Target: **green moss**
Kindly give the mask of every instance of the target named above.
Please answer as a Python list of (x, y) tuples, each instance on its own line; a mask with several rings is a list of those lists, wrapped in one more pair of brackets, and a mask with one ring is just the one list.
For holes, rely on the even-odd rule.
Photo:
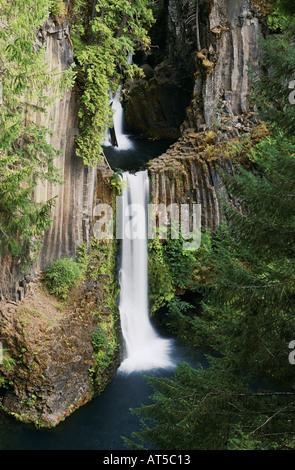
[(164, 248), (158, 237), (150, 242), (149, 247), (149, 297), (151, 313), (153, 313), (163, 306), (167, 302), (174, 297), (174, 291), (173, 280), (166, 262), (164, 255)]
[(66, 10), (65, 4), (63, 0), (52, 0), (51, 13), (51, 14), (53, 17), (57, 17), (65, 14)]
[(171, 300), (179, 293), (196, 290), (199, 283), (208, 283), (210, 278), (210, 270), (207, 266), (208, 257), (211, 250), (211, 238), (209, 233), (203, 233), (201, 246), (198, 250), (192, 251), (184, 251), (181, 237), (177, 239), (168, 238), (162, 241), (157, 237), (149, 243), (149, 296), (151, 312), (153, 313), (163, 306), (168, 305)]
[(96, 282), (98, 279), (103, 285), (104, 293), (103, 301), (104, 307), (95, 310), (94, 314), (97, 318), (98, 326), (91, 336), (91, 340), (94, 351), (94, 364), (89, 370), (90, 378), (92, 382), (93, 394), (97, 394), (103, 390), (106, 384), (106, 381), (110, 374), (106, 372), (116, 359), (118, 348), (118, 328), (119, 316), (117, 299), (119, 294), (119, 288), (117, 276), (116, 255), (117, 245), (114, 240), (105, 241), (93, 239), (91, 250), (91, 258), (87, 270), (86, 275), (90, 281)]
[(2, 363), (0, 366), (0, 370), (2, 370), (4, 372), (9, 372), (13, 371), (16, 365), (16, 361), (10, 356), (8, 351), (7, 349), (3, 349), (2, 354)]
[(117, 309), (117, 300), (119, 293), (119, 288), (117, 276), (116, 254), (117, 248), (115, 241), (111, 240), (101, 241), (103, 240), (92, 239), (91, 260), (87, 269), (86, 276), (95, 281), (102, 275), (104, 278), (104, 282), (105, 296), (104, 301), (107, 307), (114, 313)]

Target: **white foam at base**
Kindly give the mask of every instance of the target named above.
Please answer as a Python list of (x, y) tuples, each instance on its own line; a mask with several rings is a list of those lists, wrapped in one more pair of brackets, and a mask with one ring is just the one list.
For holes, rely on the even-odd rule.
[[(123, 184), (122, 189), (122, 209), (123, 218), (128, 220), (129, 232), (123, 225), (124, 235), (122, 239), (122, 256), (120, 276), (120, 298), (119, 305), (121, 325), (125, 349), (125, 356), (119, 369), (120, 372), (131, 373), (129, 372), (165, 368), (170, 368), (174, 366), (170, 356), (172, 341), (159, 336), (150, 322), (148, 306), (148, 252), (147, 229), (147, 211), (149, 196), (149, 179), (147, 170), (133, 174), (126, 172), (122, 175)], [(130, 236), (135, 230), (137, 227), (137, 236)], [(136, 212), (136, 219), (133, 213), (134, 207)], [(133, 227), (131, 216), (135, 225)]]

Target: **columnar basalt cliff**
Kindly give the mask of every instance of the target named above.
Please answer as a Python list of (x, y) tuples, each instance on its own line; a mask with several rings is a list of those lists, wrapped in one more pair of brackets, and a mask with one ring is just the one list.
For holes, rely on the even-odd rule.
[(220, 1), (213, 1), (208, 20), (208, 33), (201, 44), (202, 50), (195, 50), (194, 54), (196, 63), (195, 83), (192, 102), (187, 111), (187, 120), (184, 127), (192, 127), (196, 129), (211, 127), (218, 122), (227, 124), (230, 120), (227, 118), (233, 118), (251, 111), (250, 96), (251, 92), (250, 83), (250, 71), (259, 73), (260, 67), (261, 55), (258, 45), (259, 36), (262, 32), (261, 22), (263, 18), (260, 11), (255, 2), (240, 0), (224, 0)]
[[(44, 269), (55, 260), (63, 256), (69, 257), (75, 255), (76, 247), (85, 242), (89, 243), (89, 238), (91, 227), (93, 204), (96, 188), (97, 168), (89, 168), (84, 165), (82, 159), (75, 155), (75, 141), (79, 133), (78, 115), (79, 103), (79, 96), (75, 87), (70, 90), (49, 109), (42, 123), (53, 131), (52, 143), (61, 153), (60, 157), (55, 160), (54, 164), (60, 171), (64, 184), (54, 186), (49, 183), (38, 187), (35, 194), (35, 200), (41, 200), (56, 197), (56, 203), (52, 215), (53, 222), (51, 228), (45, 233), (43, 245), (39, 258), (38, 267)], [(50, 19), (39, 34), (40, 43), (46, 45), (47, 61), (59, 74), (73, 62), (73, 49), (70, 37), (70, 22), (66, 17), (61, 25)]]
[[(118, 366), (116, 288), (116, 269), (99, 246), (91, 247), (91, 238), (93, 223), (93, 208), (97, 200), (113, 204), (113, 191), (108, 182), (112, 172), (104, 161), (93, 169), (84, 165), (82, 159), (75, 155), (75, 140), (79, 132), (78, 123), (79, 96), (75, 88), (67, 92), (51, 106), (38, 122), (52, 130), (51, 144), (60, 151), (60, 156), (53, 163), (59, 170), (64, 183), (54, 185), (48, 182), (37, 187), (34, 197), (37, 202), (56, 197), (56, 203), (53, 209), (51, 227), (44, 235), (43, 244), (37, 264), (30, 275), (26, 275), (9, 261), (3, 263), (1, 280), (7, 285), (0, 303), (0, 340), (5, 352), (5, 361), (0, 367), (0, 381), (6, 385), (0, 390), (2, 408), (20, 420), (42, 426), (54, 426), (102, 390), (114, 375)], [(84, 280), (67, 304), (60, 303), (42, 286), (42, 272), (54, 261), (62, 257), (75, 257), (77, 248), (83, 244), (87, 247), (89, 255), (88, 267)], [(47, 61), (60, 74), (73, 62), (73, 48), (70, 36), (71, 22), (66, 16), (62, 22), (48, 20), (38, 35), (37, 47), (45, 44)], [(106, 331), (112, 348), (106, 352), (104, 368), (99, 366), (91, 339), (99, 324)], [(102, 266), (109, 262), (109, 273), (102, 272)], [(37, 120), (36, 116), (27, 114), (27, 120)], [(114, 245), (107, 251), (113, 254)]]
[[(220, 164), (232, 172), (234, 168), (231, 158), (223, 159), (227, 149), (221, 144), (235, 138), (250, 135), (258, 124), (250, 98), (251, 92), (250, 67), (255, 73), (260, 73), (261, 55), (258, 44), (259, 35), (262, 33), (264, 17), (257, 3), (249, 0), (226, 0), (209, 2), (196, 12), (196, 5), (188, 7), (187, 2), (170, 0), (168, 8), (169, 12), (169, 32), (174, 38), (174, 49), (183, 42), (191, 45), (191, 54), (194, 58), (194, 87), (191, 102), (186, 111), (186, 117), (180, 128), (181, 136), (178, 140), (165, 154), (151, 162), (150, 170), (153, 181), (151, 199), (155, 204), (163, 203), (168, 205), (174, 201), (185, 203), (191, 201), (202, 205), (202, 228), (215, 230), (220, 222), (219, 195), (226, 195), (217, 171)], [(208, 145), (217, 147), (213, 161), (205, 151)], [(192, 43), (192, 29), (196, 35)]]
[[(258, 72), (260, 68), (260, 56), (258, 38), (263, 26), (263, 12), (259, 0), (209, 0), (197, 8), (198, 3), (185, 0), (169, 0), (164, 2), (166, 45), (160, 62), (153, 63), (151, 58), (141, 65), (146, 77), (125, 85), (126, 121), (132, 130), (150, 136), (175, 138), (176, 142), (164, 154), (149, 163), (151, 179), (151, 201), (156, 204), (187, 203), (199, 203), (202, 207), (202, 227), (215, 230), (220, 223), (220, 209), (219, 196), (226, 193), (217, 170), (221, 164), (228, 172), (234, 172), (234, 152), (227, 149), (226, 143), (243, 136), (252, 138), (259, 123), (251, 106), (249, 63)], [(6, 280), (11, 303), (3, 302), (0, 306), (0, 339), (11, 357), (0, 375), (8, 385), (1, 397), (3, 407), (22, 420), (46, 426), (55, 425), (102, 389), (115, 372), (118, 359), (116, 319), (116, 288), (114, 263), (114, 246), (111, 247), (95, 246), (91, 251), (88, 275), (69, 304), (62, 307), (39, 286), (34, 276), (24, 277), (15, 267), (13, 271), (9, 260), (1, 265), (1, 278)], [(36, 275), (58, 258), (75, 256), (77, 247), (84, 243), (89, 249), (94, 218), (94, 208), (97, 203), (113, 204), (113, 191), (108, 182), (113, 172), (105, 162), (92, 169), (84, 165), (82, 160), (76, 156), (75, 141), (79, 132), (78, 121), (79, 95), (74, 87), (51, 107), (42, 122), (53, 131), (52, 144), (62, 152), (55, 164), (60, 170), (65, 184), (57, 185), (40, 185), (35, 192), (35, 199), (39, 201), (57, 196), (52, 226), (44, 235), (43, 245), (36, 268)], [(73, 62), (70, 19), (65, 17), (62, 23), (50, 19), (38, 35), (40, 45), (46, 43), (47, 61), (60, 72)], [(91, 339), (99, 321), (105, 328), (112, 346), (104, 371), (98, 368)]]
[[(19, 267), (12, 264), (10, 259), (1, 260), (1, 269), (0, 298), (16, 301), (22, 300), (25, 294), (28, 283), (32, 276), (47, 268), (54, 261), (62, 257), (70, 257), (75, 255), (77, 247), (85, 242), (89, 246), (92, 227), (94, 200), (97, 189), (97, 175), (108, 171), (108, 167), (104, 162), (98, 167), (91, 167), (85, 166), (81, 158), (76, 156), (76, 139), (79, 133), (78, 113), (79, 105), (79, 94), (75, 86), (64, 94), (61, 98), (57, 98), (45, 114), (38, 117), (29, 113), (26, 117), (27, 121), (36, 122), (53, 131), (49, 142), (60, 152), (60, 156), (54, 160), (53, 164), (59, 171), (64, 184), (53, 184), (47, 181), (40, 183), (35, 191), (34, 198), (38, 203), (55, 197), (55, 204), (52, 211), (52, 223), (50, 228), (46, 231), (42, 240), (42, 248), (33, 272), (26, 279), (22, 271)], [(73, 63), (73, 47), (71, 39), (71, 21), (67, 16), (63, 16), (62, 22), (52, 19), (48, 20), (38, 34), (36, 48), (45, 44), (47, 61), (58, 76)]]

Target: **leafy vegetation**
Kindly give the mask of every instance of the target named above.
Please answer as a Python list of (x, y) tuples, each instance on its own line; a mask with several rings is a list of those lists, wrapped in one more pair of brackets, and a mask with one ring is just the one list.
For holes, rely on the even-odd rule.
[(97, 350), (105, 348), (107, 345), (108, 340), (106, 332), (101, 328), (99, 326), (92, 335), (91, 338), (94, 349)]
[(77, 285), (84, 275), (84, 272), (81, 265), (77, 262), (70, 258), (60, 258), (54, 262), (46, 269), (45, 273), (45, 277), (44, 281), (50, 292), (57, 297), (61, 299), (67, 299), (69, 294), (70, 290), (77, 286)]
[(60, 15), (64, 15), (66, 10), (65, 4), (63, 0), (52, 0), (51, 3), (50, 12), (53, 17), (57, 17)]
[[(209, 368), (193, 368), (186, 364), (179, 365), (172, 379), (147, 378), (154, 390), (151, 405), (133, 410), (141, 420), (142, 430), (133, 434), (133, 440), (125, 440), (130, 447), (142, 448), (149, 442), (161, 449), (252, 450), (294, 449), (294, 367), (289, 361), (289, 342), (294, 339), (295, 323), (294, 306), (295, 254), (294, 250), (295, 218), (294, 198), (295, 194), (295, 152), (294, 129), (295, 109), (288, 99), (288, 82), (295, 76), (294, 49), (294, 24), (292, 16), (284, 25), (284, 30), (271, 35), (263, 42), (264, 60), (267, 70), (266, 76), (256, 77), (254, 97), (261, 115), (270, 125), (270, 135), (248, 151), (249, 168), (237, 167), (237, 174), (233, 177), (221, 172), (225, 183), (233, 199), (242, 201), (242, 212), (229, 204), (224, 204), (224, 222), (215, 238), (209, 261), (212, 269), (210, 285), (199, 284), (198, 289), (203, 296), (202, 311), (192, 318), (190, 306), (173, 301), (170, 310), (179, 320), (179, 325), (190, 324), (195, 335), (189, 340), (196, 347), (207, 347)], [(281, 7), (287, 2), (279, 2)]]
[(107, 367), (111, 364), (114, 359), (114, 355), (117, 348), (117, 344), (116, 337), (112, 329), (106, 326), (105, 328), (99, 327), (95, 330), (91, 337), (92, 343), (94, 349), (96, 362), (96, 366), (93, 372), (99, 376), (101, 376)]
[[(0, 82), (2, 91), (0, 109), (0, 234), (1, 256), (14, 259), (15, 264), (28, 271), (39, 252), (41, 236), (50, 225), (52, 207), (56, 202), (54, 198), (41, 202), (35, 202), (33, 195), (35, 188), (46, 180), (58, 184), (62, 183), (59, 173), (54, 165), (54, 160), (60, 154), (49, 142), (50, 130), (38, 124), (41, 120), (34, 117), (44, 115), (50, 105), (70, 87), (75, 83), (80, 90), (81, 102), (79, 113), (81, 131), (77, 141), (77, 152), (89, 166), (101, 159), (101, 145), (106, 127), (111, 126), (110, 92), (115, 92), (123, 78), (138, 73), (139, 69), (127, 61), (128, 55), (138, 48), (144, 49), (149, 47), (148, 27), (154, 22), (150, 0), (97, 1), (94, 16), (87, 0), (75, 0), (71, 5), (73, 17), (73, 40), (75, 64), (62, 74), (51, 69), (45, 58), (45, 45), (36, 48), (36, 33), (50, 16), (56, 17), (65, 14), (68, 9), (62, 0), (42, 0), (36, 3), (31, 0), (25, 2), (1, 0), (0, 5)], [(75, 66), (77, 74), (72, 71)]]
[(170, 302), (178, 292), (193, 291), (200, 280), (200, 274), (203, 280), (209, 281), (209, 273), (205, 273), (205, 267), (211, 248), (211, 243), (209, 234), (203, 232), (200, 250), (188, 251), (183, 250), (183, 240), (181, 234), (175, 240), (168, 235), (167, 239), (161, 240), (158, 236), (149, 243), (149, 286), (151, 307), (152, 313)]
[(112, 126), (112, 114), (110, 104), (110, 93), (116, 92), (123, 78), (132, 77), (141, 71), (138, 67), (128, 62), (128, 55), (134, 53), (135, 48), (145, 49), (149, 47), (150, 40), (147, 34), (147, 30), (153, 21), (151, 2), (147, 0), (97, 0), (95, 8), (95, 14), (93, 18), (87, 0), (76, 0), (74, 4), (74, 25), (72, 37), (74, 48), (75, 60), (78, 67), (78, 85), (81, 90), (81, 106), (79, 111), (80, 125), (80, 133), (77, 140), (77, 153), (87, 165), (92, 165), (101, 160), (103, 139), (107, 128)]
[(37, 185), (45, 181), (60, 183), (60, 176), (54, 165), (53, 161), (60, 153), (47, 142), (51, 132), (31, 116), (41, 116), (48, 106), (72, 84), (73, 74), (71, 68), (62, 75), (57, 75), (55, 70), (51, 70), (45, 59), (45, 46), (36, 47), (36, 32), (48, 17), (51, 4), (50, 0), (43, 0), (36, 2), (29, 0), (24, 3), (18, 0), (14, 2), (0, 0), (0, 19), (1, 23), (0, 40), (0, 77), (2, 92), (0, 109), (0, 243), (2, 256), (12, 256), (16, 264), (22, 264), (24, 270), (30, 266), (40, 247), (39, 237), (50, 224), (51, 209), (55, 201), (51, 199), (40, 203), (33, 200), (33, 192)]
[(105, 371), (116, 359), (118, 344), (118, 339), (117, 335), (118, 327), (117, 322), (119, 317), (117, 301), (119, 292), (116, 265), (116, 244), (114, 240), (106, 241), (98, 240), (94, 238), (92, 242), (91, 252), (86, 272), (87, 282), (95, 286), (98, 280), (103, 283), (104, 295), (103, 303), (106, 308), (108, 313), (98, 310), (96, 314), (99, 320), (98, 326), (91, 336), (95, 359), (95, 364), (89, 371), (91, 377), (93, 382), (93, 389), (101, 391), (103, 387)]

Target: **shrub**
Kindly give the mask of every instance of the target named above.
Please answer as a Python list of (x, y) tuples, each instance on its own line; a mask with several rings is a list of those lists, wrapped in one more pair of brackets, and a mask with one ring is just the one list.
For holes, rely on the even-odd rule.
[(62, 258), (55, 261), (45, 272), (45, 284), (49, 289), (51, 293), (59, 298), (64, 299), (68, 299), (68, 294), (71, 288), (75, 287), (78, 283), (83, 277), (83, 271), (82, 266), (71, 258)]
[(106, 331), (99, 327), (92, 333), (91, 338), (92, 344), (95, 351), (97, 351), (101, 349), (105, 349), (107, 347), (108, 341), (108, 336), (106, 332)]
[(51, 15), (54, 17), (56, 17), (60, 15), (64, 15), (65, 13), (65, 5), (63, 0), (53, 0), (52, 2), (51, 11)]

